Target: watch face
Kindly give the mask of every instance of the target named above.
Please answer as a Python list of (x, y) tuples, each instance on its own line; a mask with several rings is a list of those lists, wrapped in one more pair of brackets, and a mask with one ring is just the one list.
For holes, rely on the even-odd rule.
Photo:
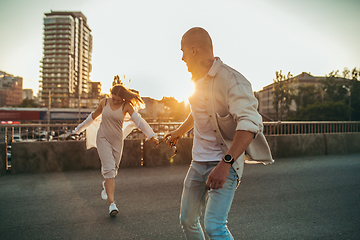
[(231, 161), (232, 157), (232, 156), (228, 154), (224, 156), (224, 160), (227, 161)]

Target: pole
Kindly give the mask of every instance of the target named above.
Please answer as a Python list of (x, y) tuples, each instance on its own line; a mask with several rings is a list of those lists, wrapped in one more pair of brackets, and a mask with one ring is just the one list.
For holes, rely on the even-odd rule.
[(49, 90), (49, 94), (48, 101), (49, 101), (48, 108), (48, 122), (47, 133), (47, 137), (49, 141), (50, 138), (50, 116), (51, 110), (50, 112), (51, 106), (51, 90)]
[(351, 121), (351, 114), (352, 116), (351, 109), (351, 89), (349, 86), (349, 100), (350, 114), (349, 121)]
[(51, 90), (49, 90), (48, 105), (48, 124), (50, 124), (50, 115), (51, 101)]
[(79, 124), (81, 121), (81, 96), (79, 92), (78, 95), (78, 105), (79, 111), (78, 115), (79, 119)]

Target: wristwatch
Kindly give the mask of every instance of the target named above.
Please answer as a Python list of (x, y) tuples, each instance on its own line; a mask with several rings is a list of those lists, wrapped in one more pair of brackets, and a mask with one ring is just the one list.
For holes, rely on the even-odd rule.
[(222, 159), (224, 162), (232, 165), (234, 162), (234, 157), (233, 159), (232, 155), (228, 154), (226, 154)]

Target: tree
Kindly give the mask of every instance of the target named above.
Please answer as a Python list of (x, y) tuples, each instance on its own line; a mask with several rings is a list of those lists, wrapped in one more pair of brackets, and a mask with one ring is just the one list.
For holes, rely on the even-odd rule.
[(345, 83), (344, 78), (341, 78), (338, 73), (339, 73), (339, 70), (337, 70), (329, 73), (324, 80), (320, 80), (320, 81), (323, 85), (323, 89), (325, 93), (324, 96), (324, 101), (331, 101), (335, 102), (343, 100), (347, 91), (342, 87)]
[(187, 116), (190, 112), (190, 108), (189, 105), (185, 105), (184, 101), (180, 102), (179, 102), (173, 97), (163, 97), (159, 102), (164, 104), (164, 117), (170, 118), (169, 119), (169, 120), (174, 121), (184, 121)]
[(115, 75), (117, 76), (114, 76), (114, 79), (112, 83), (112, 86), (114, 86), (118, 84), (119, 84), (123, 85), (122, 81), (120, 79), (119, 75)]
[(299, 109), (304, 108), (318, 101), (321, 101), (321, 94), (314, 84), (308, 84), (306, 85), (299, 85), (296, 90), (296, 94), (293, 95), (293, 98), (296, 104), (296, 110), (299, 111)]
[(276, 75), (275, 79), (272, 80), (274, 81), (273, 88), (273, 106), (275, 110), (277, 119), (282, 120), (284, 114), (289, 111), (290, 106), (292, 99), (292, 90), (290, 86), (290, 84), (291, 84), (289, 80), (292, 76), (290, 72), (288, 72), (287, 76), (286, 76), (282, 74), (282, 70), (278, 71), (280, 72), (276, 71), (275, 75)]
[(31, 108), (36, 108), (41, 106), (32, 99), (26, 99), (28, 98), (24, 99), (23, 99), (22, 103), (19, 105), (18, 106), (18, 107)]
[[(351, 71), (351, 75), (348, 77), (351, 79), (350, 82), (347, 87), (349, 88), (351, 92), (350, 91), (348, 95), (347, 93), (347, 102), (351, 102), (351, 119), (355, 121), (360, 121), (360, 78), (360, 69), (355, 68)], [(351, 97), (351, 101), (350, 100)]]
[(360, 91), (359, 70), (355, 68), (351, 71), (349, 69), (345, 68), (342, 73), (342, 77), (341, 78), (338, 71), (333, 71), (326, 76), (326, 79), (320, 81), (323, 85), (321, 89), (316, 89), (314, 85), (313, 87), (307, 86), (298, 86), (297, 93), (293, 98), (298, 106), (297, 111), (288, 115), (287, 120), (320, 121), (348, 121), (350, 115), (352, 120), (360, 120)]
[(346, 106), (345, 101), (331, 102), (316, 102), (300, 109), (298, 113), (294, 116), (289, 117), (287, 120), (314, 121), (344, 121), (348, 120), (348, 116), (351, 108), (347, 105)]

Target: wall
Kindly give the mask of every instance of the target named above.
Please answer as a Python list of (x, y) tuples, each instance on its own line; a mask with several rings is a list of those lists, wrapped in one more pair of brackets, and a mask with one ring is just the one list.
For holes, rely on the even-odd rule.
[[(96, 149), (86, 150), (85, 141), (65, 141), (61, 142), (16, 142), (12, 144), (12, 160), (11, 173), (15, 174), (22, 173), (38, 173), (58, 171), (71, 171), (75, 170), (100, 169), (100, 161)], [(306, 156), (360, 153), (360, 133), (344, 133), (342, 134), (330, 134), (296, 135), (266, 136), (273, 155), (273, 159)], [(158, 147), (149, 141), (144, 142), (143, 147), (143, 165), (147, 167), (176, 164), (190, 164), (193, 138), (183, 138), (179, 140), (177, 146), (178, 152), (171, 160), (170, 158), (174, 153), (172, 149), (163, 142)], [(142, 166), (141, 140), (125, 140), (122, 159), (119, 167), (138, 167)], [(4, 168), (5, 144), (0, 143), (0, 174), (6, 172)]]
[[(83, 170), (96, 169), (100, 169), (101, 164), (97, 152), (96, 148), (92, 148), (86, 151), (85, 141), (62, 141), (57, 142), (20, 142), (12, 143), (12, 150), (11, 173), (37, 173), (63, 171)], [(136, 167), (141, 166), (141, 140), (125, 140), (123, 155), (120, 165), (120, 167)]]
[(6, 173), (6, 143), (0, 143), (0, 175), (2, 175)]
[(157, 148), (151, 141), (145, 141), (144, 146), (144, 166), (150, 167), (162, 165), (181, 164), (190, 164), (192, 157), (192, 148), (193, 138), (180, 138), (177, 144), (177, 154), (172, 158), (171, 158), (174, 154), (173, 149), (168, 146), (165, 142), (161, 142)]
[(305, 135), (298, 134), (300, 135), (286, 135), (270, 136), (266, 136), (269, 145), (274, 159), (278, 158), (282, 158), (298, 156), (325, 155), (324, 135), (320, 134), (309, 135)]

